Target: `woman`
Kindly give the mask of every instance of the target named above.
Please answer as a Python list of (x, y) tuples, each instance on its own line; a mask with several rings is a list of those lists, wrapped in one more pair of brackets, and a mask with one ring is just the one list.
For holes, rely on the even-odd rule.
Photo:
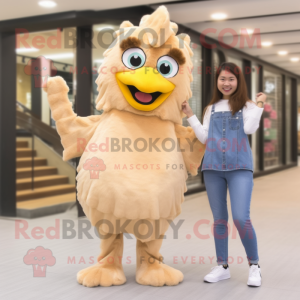
[(183, 102), (182, 107), (183, 112), (187, 115), (189, 123), (193, 129), (197, 137), (206, 147), (201, 170), (204, 176), (204, 180), (210, 205), (214, 219), (214, 236), (218, 266), (211, 268), (211, 272), (204, 277), (205, 282), (217, 282), (221, 280), (230, 278), (230, 272), (228, 264), (228, 233), (227, 224), (228, 220), (227, 201), (227, 185), (228, 185), (234, 223), (238, 231), (247, 255), (249, 266), (249, 275), (247, 284), (251, 286), (261, 286), (261, 274), (258, 255), (256, 234), (250, 220), (250, 205), (253, 186), (253, 160), (247, 134), (253, 134), (258, 128), (264, 105), (267, 96), (261, 92), (256, 95), (256, 103), (248, 99), (246, 83), (241, 71), (234, 63), (224, 63), (216, 70), (214, 91), (212, 99), (204, 111), (204, 120), (202, 125), (194, 114), (187, 101)]

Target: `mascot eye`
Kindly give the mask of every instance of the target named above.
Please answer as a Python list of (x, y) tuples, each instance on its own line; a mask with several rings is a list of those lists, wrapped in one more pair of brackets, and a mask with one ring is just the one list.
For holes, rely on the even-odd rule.
[(36, 67), (35, 66), (35, 70), (38, 70), (40, 68)]
[(130, 48), (125, 51), (124, 52), (122, 56), (122, 61), (125, 66), (130, 69), (136, 69), (141, 67), (144, 65), (146, 58), (146, 56), (144, 52), (139, 48)]
[(171, 57), (166, 55), (159, 58), (157, 64), (157, 69), (160, 73), (160, 74), (166, 78), (170, 78), (175, 76), (177, 73), (179, 68), (177, 62)]

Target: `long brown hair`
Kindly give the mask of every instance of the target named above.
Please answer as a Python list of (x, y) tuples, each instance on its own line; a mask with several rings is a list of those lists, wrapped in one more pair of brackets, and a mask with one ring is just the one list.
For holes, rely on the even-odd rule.
[(218, 68), (215, 73), (214, 84), (213, 94), (212, 98), (210, 102), (204, 109), (202, 117), (202, 125), (203, 123), (204, 115), (209, 105), (217, 103), (223, 96), (222, 92), (218, 89), (217, 85), (219, 74), (220, 76), (221, 71), (225, 70), (231, 73), (236, 76), (238, 83), (237, 88), (234, 93), (229, 96), (229, 105), (233, 115), (245, 106), (247, 101), (253, 101), (248, 98), (247, 87), (242, 71), (236, 64), (229, 62), (223, 62)]

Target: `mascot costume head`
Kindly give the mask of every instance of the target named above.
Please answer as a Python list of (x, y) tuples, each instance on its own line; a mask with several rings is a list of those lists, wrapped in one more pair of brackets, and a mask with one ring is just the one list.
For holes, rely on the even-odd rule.
[(185, 116), (180, 105), (192, 96), (190, 84), (193, 79), (191, 72), (193, 67), (191, 59), (190, 37), (185, 34), (177, 35), (177, 25), (170, 21), (169, 14), (165, 6), (161, 6), (150, 15), (143, 16), (138, 27), (125, 20), (115, 34), (116, 39), (104, 53), (105, 59), (98, 71), (99, 75), (96, 81), (99, 94), (96, 101), (96, 108), (104, 113), (81, 118), (73, 112), (67, 96), (69, 88), (61, 77), (50, 78), (45, 88), (50, 106), (64, 150), (62, 159), (66, 160), (76, 157), (81, 157), (77, 170), (77, 197), (87, 217), (97, 229), (101, 240), (99, 257), (97, 265), (81, 270), (77, 275), (78, 282), (86, 287), (120, 285), (126, 282), (121, 259), (123, 252), (123, 233), (132, 233), (136, 238), (136, 280), (139, 284), (156, 286), (176, 285), (183, 280), (182, 272), (162, 263), (162, 256), (159, 252), (164, 235), (173, 219), (180, 214), (184, 195), (187, 190), (186, 182), (188, 172), (195, 176), (205, 151), (205, 145), (198, 141), (191, 127), (182, 127), (182, 120)]

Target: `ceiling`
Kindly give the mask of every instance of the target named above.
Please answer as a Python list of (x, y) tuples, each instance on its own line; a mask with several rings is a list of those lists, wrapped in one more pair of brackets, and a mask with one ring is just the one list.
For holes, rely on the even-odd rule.
[[(0, 21), (11, 19), (33, 16), (55, 13), (70, 11), (93, 10), (97, 11), (117, 8), (134, 6), (145, 5), (153, 4), (162, 2), (161, 0), (125, 0), (112, 0), (108, 1), (98, 0), (86, 0), (82, 1), (66, 0), (53, 0), (58, 6), (51, 8), (45, 8), (38, 5), (39, 0), (11, 0), (4, 3), (6, 4), (1, 3), (0, 17)], [(165, 3), (175, 0), (164, 0), (164, 4)]]
[[(300, 76), (300, 0), (250, 0), (215, 0), (213, 1), (205, 1), (191, 2), (172, 4), (165, 4), (170, 14), (172, 21), (180, 23), (199, 32), (203, 32), (205, 30), (212, 29), (216, 32), (207, 33), (208, 36), (217, 40), (223, 37), (223, 42), (250, 55), (254, 56), (283, 68)], [(243, 47), (241, 47), (241, 37), (240, 30), (243, 28), (257, 29), (258, 34), (253, 34), (256, 39), (253, 44), (245, 42)], [(221, 12), (227, 14), (227, 19), (220, 21), (215, 21), (210, 18), (211, 14)], [(273, 43), (272, 46), (266, 47), (260, 46), (263, 41), (269, 41)], [(228, 33), (223, 35), (221, 31), (226, 28), (230, 28), (233, 33)], [(287, 51), (287, 54), (283, 56), (278, 55), (278, 51)], [(299, 58), (299, 62), (292, 62), (290, 58)], [(236, 45), (233, 45), (233, 35), (235, 35)], [(152, 8), (156, 9), (158, 5), (151, 5)], [(249, 35), (250, 39), (253, 36)]]
[[(250, 55), (254, 56), (278, 66), (298, 75), (300, 75), (300, 0), (233, 0), (191, 1), (179, 1), (165, 0), (164, 4), (168, 9), (172, 21), (182, 24), (199, 32), (212, 28), (215, 32), (206, 33), (208, 36), (217, 40), (223, 29), (228, 28), (237, 35), (235, 37), (237, 42), (234, 47)], [(16, 18), (54, 13), (73, 10), (101, 10), (140, 5), (150, 5), (154, 10), (163, 2), (160, 0), (127, 0), (126, 2), (118, 0), (103, 1), (95, 0), (76, 1), (66, 0), (55, 0), (57, 6), (50, 9), (43, 8), (38, 5), (38, 0), (12, 0), (2, 5), (0, 12), (0, 20), (4, 20)], [(241, 46), (241, 36), (240, 32), (241, 28), (251, 28), (258, 31), (254, 44), (252, 46), (246, 40), (243, 48)], [(227, 19), (220, 21), (215, 21), (210, 18), (212, 13), (222, 12), (227, 14)], [(233, 41), (233, 34), (227, 33), (222, 36), (224, 43), (231, 45)], [(260, 42), (269, 41), (274, 44), (269, 47), (260, 47)], [(278, 51), (287, 51), (287, 54), (283, 56), (278, 55)], [(299, 58), (299, 62), (292, 62), (290, 58)], [(69, 60), (63, 62), (70, 63), (71, 59)], [(43, 55), (49, 53), (40, 53)]]

